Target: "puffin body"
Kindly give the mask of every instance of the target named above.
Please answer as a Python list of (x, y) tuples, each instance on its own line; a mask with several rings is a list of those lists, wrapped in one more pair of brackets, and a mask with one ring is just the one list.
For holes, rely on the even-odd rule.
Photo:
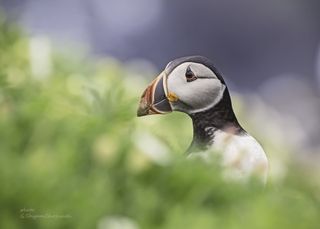
[(265, 153), (260, 144), (241, 127), (234, 113), (231, 102), (230, 94), (223, 78), (210, 60), (201, 56), (190, 56), (176, 59), (170, 62), (163, 71), (143, 92), (137, 114), (139, 116), (154, 114), (164, 114), (173, 111), (178, 111), (186, 113), (192, 119), (193, 125), (193, 140), (187, 152), (189, 158), (199, 157), (209, 161), (217, 154), (221, 156), (221, 162), (225, 168), (225, 174), (234, 178), (246, 178), (250, 176), (258, 176), (265, 182), (267, 177), (268, 167), (268, 161)]

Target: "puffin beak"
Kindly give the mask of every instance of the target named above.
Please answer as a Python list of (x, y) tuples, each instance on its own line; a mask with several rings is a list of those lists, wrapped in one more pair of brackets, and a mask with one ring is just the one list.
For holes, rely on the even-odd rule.
[(171, 112), (172, 110), (171, 106), (167, 97), (167, 78), (164, 72), (162, 72), (156, 79), (152, 81), (150, 85), (146, 88), (141, 97), (140, 102), (138, 109), (137, 114), (138, 117), (147, 115), (156, 114), (162, 114)]

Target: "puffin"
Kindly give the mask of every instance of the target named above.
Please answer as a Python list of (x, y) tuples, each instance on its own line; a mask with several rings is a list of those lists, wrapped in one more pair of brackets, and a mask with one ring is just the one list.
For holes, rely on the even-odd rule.
[(155, 114), (165, 114), (175, 111), (182, 112), (186, 114), (191, 118), (193, 127), (193, 139), (186, 153), (188, 158), (200, 158), (206, 161), (211, 161), (218, 157), (223, 168), (223, 173), (226, 177), (234, 179), (246, 180), (250, 177), (255, 176), (266, 184), (268, 172), (268, 160), (265, 152), (257, 140), (244, 130), (239, 123), (233, 110), (230, 94), (224, 79), (211, 60), (202, 56), (188, 56), (176, 59), (168, 63), (164, 70), (149, 84), (142, 94), (137, 112), (138, 117)]

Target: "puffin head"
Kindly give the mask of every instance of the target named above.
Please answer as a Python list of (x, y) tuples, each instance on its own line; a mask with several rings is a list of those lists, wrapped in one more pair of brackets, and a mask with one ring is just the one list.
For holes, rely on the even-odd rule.
[(166, 67), (158, 77), (152, 81), (150, 85), (146, 88), (141, 97), (140, 104), (137, 112), (137, 116), (143, 116), (153, 114), (162, 114), (174, 111), (178, 111), (186, 113), (190, 115), (207, 110), (215, 106), (222, 98), (226, 89), (225, 83), (221, 75), (217, 70), (209, 59), (201, 56), (190, 56), (176, 59), (168, 63)]

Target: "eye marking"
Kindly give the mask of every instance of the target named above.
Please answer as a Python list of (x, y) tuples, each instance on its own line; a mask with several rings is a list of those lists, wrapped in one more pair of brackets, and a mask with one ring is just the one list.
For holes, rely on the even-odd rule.
[(186, 70), (185, 76), (187, 81), (187, 82), (191, 82), (197, 79), (196, 75), (194, 73), (191, 69), (189, 65)]

